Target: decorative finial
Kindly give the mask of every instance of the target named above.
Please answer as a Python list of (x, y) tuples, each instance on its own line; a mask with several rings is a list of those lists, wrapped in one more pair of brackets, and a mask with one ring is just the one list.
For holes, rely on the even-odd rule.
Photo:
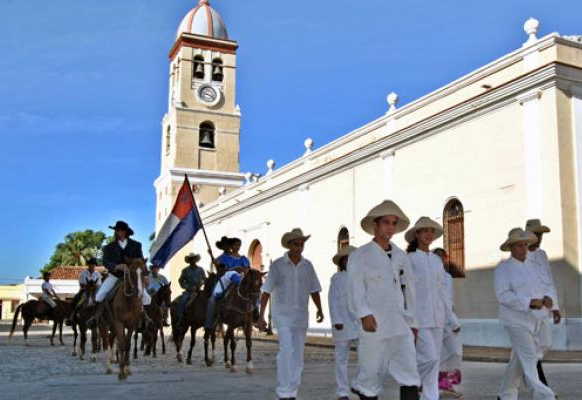
[(226, 193), (226, 187), (223, 186), (218, 189), (218, 191), (220, 196), (224, 196)]
[(268, 175), (272, 174), (276, 164), (274, 160), (271, 159), (267, 161), (267, 167), (268, 169), (266, 175)]
[(396, 106), (398, 102), (399, 98), (399, 96), (394, 92), (392, 92), (387, 95), (387, 102), (389, 106), (388, 114), (394, 112), (397, 108)]
[(530, 44), (538, 40), (536, 35), (538, 31), (540, 26), (540, 22), (536, 19), (530, 17), (524, 24), (523, 28), (524, 30), (529, 36), (528, 40), (525, 43), (525, 45)]
[(209, 4), (209, 0), (200, 0), (199, 3), (199, 5), (204, 5), (204, 4), (208, 5)]
[(314, 141), (310, 138), (308, 138), (304, 140), (304, 145), (306, 149), (306, 150), (304, 154), (305, 155), (311, 154), (314, 143)]
[(251, 172), (247, 172), (246, 174), (245, 172), (245, 177), (247, 185), (248, 184), (250, 184), (252, 179), (253, 174)]

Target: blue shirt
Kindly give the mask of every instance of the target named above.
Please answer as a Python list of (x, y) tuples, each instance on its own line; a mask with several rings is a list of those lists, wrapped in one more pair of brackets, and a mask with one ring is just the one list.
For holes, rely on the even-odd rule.
[(250, 263), (247, 257), (243, 256), (236, 257), (228, 254), (223, 254), (217, 258), (217, 261), (225, 266), (227, 270), (231, 270), (235, 268), (239, 267), (250, 268)]

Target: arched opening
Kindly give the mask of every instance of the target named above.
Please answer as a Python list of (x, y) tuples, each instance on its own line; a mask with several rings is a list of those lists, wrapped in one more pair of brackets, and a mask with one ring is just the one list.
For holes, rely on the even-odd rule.
[(223, 71), (223, 62), (221, 59), (217, 58), (212, 61), (212, 80), (218, 82), (222, 82), (224, 78)]
[(464, 209), (462, 203), (456, 198), (448, 201), (443, 211), (444, 247), (449, 257), (450, 271), (453, 277), (465, 277), (465, 256), (464, 233)]
[(204, 65), (204, 57), (200, 55), (196, 55), (194, 58), (193, 63), (193, 74), (194, 78), (199, 80), (203, 80), (205, 76)]
[(203, 148), (215, 148), (215, 127), (211, 122), (207, 121), (200, 124), (199, 129), (199, 146)]
[(338, 252), (341, 249), (349, 246), (349, 232), (347, 228), (346, 227), (342, 227), (339, 232), (338, 234), (337, 243), (337, 248)]
[(263, 266), (262, 252), (263, 248), (262, 245), (258, 239), (254, 239), (249, 248), (248, 257), (250, 262), (251, 268), (258, 270), (263, 270)]
[(166, 155), (169, 155), (171, 150), (171, 128), (172, 127), (168, 126), (166, 131), (165, 142), (166, 140), (165, 147), (165, 151)]

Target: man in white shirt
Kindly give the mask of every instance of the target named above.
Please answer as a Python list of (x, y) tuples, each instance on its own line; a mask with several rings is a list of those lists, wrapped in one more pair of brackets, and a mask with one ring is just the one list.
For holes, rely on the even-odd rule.
[(317, 308), (317, 322), (321, 323), (324, 318), (319, 294), (321, 287), (313, 266), (311, 262), (302, 256), (304, 245), (310, 236), (305, 236), (301, 230), (297, 228), (284, 234), (281, 240), (282, 246), (289, 250), (286, 254), (272, 263), (266, 281), (262, 287), (261, 305), (258, 325), (262, 330), (266, 329), (265, 312), (269, 300), (272, 296), (272, 319), (277, 331), (279, 342), (279, 351), (277, 355), (277, 384), (276, 393), (280, 400), (295, 400), (301, 381), (304, 361), (304, 346), (309, 320), (308, 305), (310, 296)]
[(415, 337), (417, 332), (417, 323), (415, 318), (414, 283), (411, 266), (406, 254), (391, 241), (394, 234), (405, 231), (409, 224), (409, 219), (394, 202), (387, 200), (373, 208), (360, 222), (364, 231), (374, 236), (372, 241), (356, 250), (350, 255), (347, 268), (348, 278), (348, 301), (351, 312), (361, 321), (358, 350), (359, 371), (351, 390), (358, 395), (361, 400), (376, 400), (383, 387), (383, 381), (386, 364), (390, 373), (399, 384), (401, 400), (418, 400), (420, 380), (416, 363)]
[(43, 272), (43, 277), (44, 283), (41, 285), (42, 293), (41, 297), (43, 301), (51, 307), (51, 309), (56, 309), (57, 305), (54, 298), (58, 298), (51, 283), (49, 282), (51, 273), (47, 272)]
[(511, 358), (504, 374), (498, 398), (502, 400), (517, 400), (521, 381), (524, 376), (526, 383), (532, 390), (534, 400), (555, 400), (555, 393), (540, 381), (536, 367), (538, 359), (536, 340), (536, 336), (541, 326), (541, 321), (552, 307), (552, 300), (551, 295), (541, 284), (537, 273), (531, 261), (527, 259), (528, 247), (537, 241), (535, 235), (520, 228), (515, 228), (510, 231), (507, 240), (499, 247), (503, 251), (511, 251), (511, 257), (498, 265), (494, 274), (496, 295), (499, 302), (499, 319), (508, 333), (512, 347)]
[(91, 257), (87, 262), (87, 269), (83, 270), (80, 275), (79, 279), (79, 283), (80, 289), (74, 297), (72, 301), (72, 310), (70, 314), (66, 320), (66, 325), (71, 326), (78, 306), (82, 304), (86, 300), (85, 291), (87, 284), (93, 282), (98, 289), (102, 283), (102, 277), (100, 273), (94, 269), (97, 265), (97, 261), (95, 257)]
[(552, 342), (552, 323), (559, 324), (561, 320), (561, 315), (559, 307), (557, 292), (552, 273), (550, 264), (546, 252), (540, 248), (544, 234), (550, 232), (550, 228), (542, 224), (539, 219), (531, 219), (526, 222), (526, 231), (530, 232), (536, 235), (538, 242), (529, 246), (529, 252), (528, 256), (535, 266), (540, 278), (542, 284), (548, 292), (552, 294), (553, 305), (551, 308), (551, 313), (547, 314), (546, 318), (542, 319), (541, 327), (537, 336), (539, 359), (537, 365), (538, 374), (541, 381), (546, 385), (548, 385), (542, 365), (542, 360), (546, 352), (551, 348)]
[(351, 343), (358, 338), (359, 332), (359, 321), (349, 310), (347, 298), (347, 274), (346, 270), (349, 256), (356, 248), (352, 246), (348, 246), (339, 250), (332, 260), (334, 264), (338, 267), (338, 271), (332, 276), (328, 296), (328, 300), (332, 330), (335, 347), (335, 358), (337, 390), (338, 400), (349, 400), (350, 389), (348, 377), (348, 370), (349, 352)]

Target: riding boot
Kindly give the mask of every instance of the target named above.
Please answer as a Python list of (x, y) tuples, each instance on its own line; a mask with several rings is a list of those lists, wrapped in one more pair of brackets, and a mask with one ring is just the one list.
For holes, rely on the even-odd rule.
[(419, 388), (416, 386), (401, 386), (400, 389), (400, 399), (403, 400), (419, 400)]
[(103, 313), (105, 307), (104, 302), (99, 302), (101, 303), (97, 303), (96, 310), (93, 316), (87, 320), (87, 326), (92, 329), (92, 328), (96, 328)]

